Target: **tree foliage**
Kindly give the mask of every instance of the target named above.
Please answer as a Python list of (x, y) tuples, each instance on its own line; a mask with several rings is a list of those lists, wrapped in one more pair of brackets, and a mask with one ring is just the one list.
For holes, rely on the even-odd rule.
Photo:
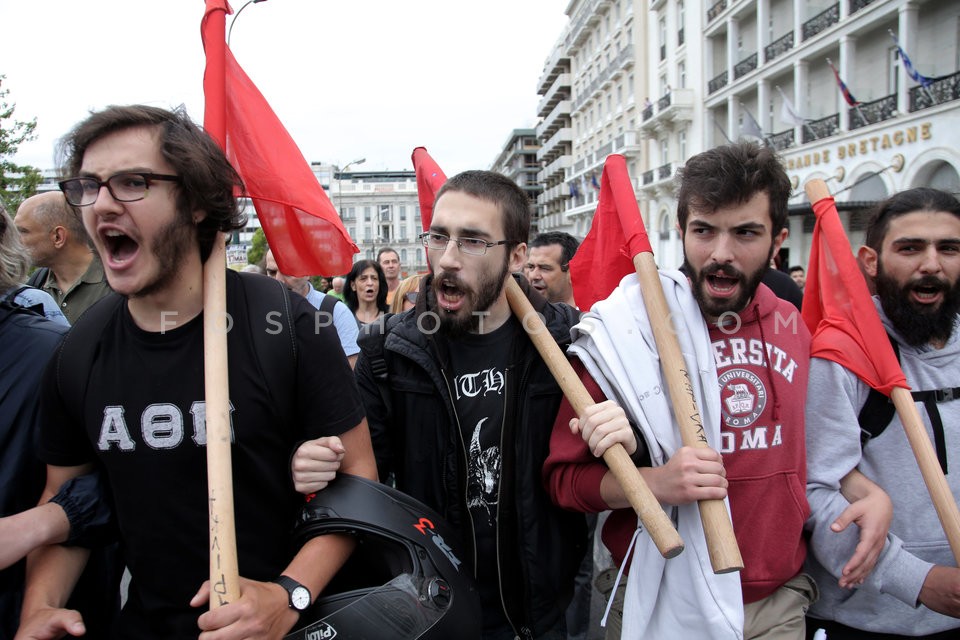
[(9, 89), (3, 87), (5, 76), (0, 74), (0, 202), (12, 214), (23, 200), (34, 194), (42, 179), (41, 172), (36, 167), (16, 164), (13, 159), (20, 145), (35, 138), (36, 118), (29, 121), (21, 121), (14, 118), (16, 105), (8, 101)]
[(247, 253), (247, 259), (249, 264), (259, 264), (263, 259), (268, 248), (267, 241), (262, 228), (257, 228), (252, 237), (251, 242), (251, 247)]

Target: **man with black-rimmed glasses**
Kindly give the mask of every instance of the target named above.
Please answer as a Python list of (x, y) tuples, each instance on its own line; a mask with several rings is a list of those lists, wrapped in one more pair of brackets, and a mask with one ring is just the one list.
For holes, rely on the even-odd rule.
[[(242, 228), (244, 219), (234, 192), (241, 182), (219, 146), (183, 113), (145, 106), (109, 107), (87, 117), (64, 138), (65, 179), (59, 184), (68, 202), (81, 209), (84, 224), (100, 257), (113, 293), (88, 309), (70, 331), (46, 370), (42, 387), (40, 457), (48, 466), (42, 504), (65, 482), (95, 467), (104, 468), (118, 523), (124, 558), (132, 576), (128, 598), (111, 638), (196, 638), (202, 630), (223, 638), (280, 637), (296, 624), (304, 587), (315, 598), (349, 554), (350, 543), (333, 536), (322, 536), (293, 549), (289, 529), (303, 501), (289, 481), (289, 455), (302, 440), (337, 435), (342, 446), (339, 471), (374, 478), (375, 470), (368, 432), (351, 372), (333, 326), (315, 327), (314, 308), (297, 296), (285, 304), (285, 287), (269, 279), (227, 272), (226, 283), (230, 369), (229, 390), (237, 548), (241, 577), (239, 600), (203, 613), (209, 597), (209, 544), (203, 351), (203, 268), (220, 233)], [(85, 633), (79, 613), (61, 608), (87, 555), (80, 548), (53, 546), (32, 554), (18, 638), (51, 638)], [(275, 347), (283, 358), (268, 357), (267, 332), (287, 337)], [(324, 367), (313, 366), (309, 354), (324, 353)], [(333, 405), (315, 390), (324, 389), (341, 401)], [(272, 379), (288, 381), (282, 388), (271, 387)]]
[[(381, 479), (394, 475), (397, 487), (440, 512), (458, 529), (481, 594), (484, 638), (564, 638), (562, 618), (585, 547), (584, 516), (553, 507), (539, 479), (561, 392), (506, 300), (505, 285), (524, 266), (530, 222), (529, 199), (522, 189), (503, 175), (485, 171), (467, 171), (448, 180), (438, 193), (430, 229), (420, 237), (429, 254), (431, 273), (423, 280), (415, 308), (365, 328), (356, 373), (371, 429)], [(566, 344), (577, 313), (568, 306), (548, 303), (521, 278), (517, 280), (559, 344)]]

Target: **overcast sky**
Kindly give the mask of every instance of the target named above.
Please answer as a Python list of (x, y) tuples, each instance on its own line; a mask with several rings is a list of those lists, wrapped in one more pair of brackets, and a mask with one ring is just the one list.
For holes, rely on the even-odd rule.
[[(364, 156), (368, 161), (357, 170), (410, 169), (412, 148), (424, 145), (448, 176), (468, 168), (488, 168), (514, 128), (535, 126), (536, 85), (545, 61), (567, 21), (562, 0), (271, 0), (246, 7), (232, 32), (231, 47), (237, 59), (263, 93), (309, 161), (324, 161), (341, 165)], [(198, 123), (203, 117), (202, 77), (204, 60), (199, 36), (204, 0), (0, 0), (0, 73), (16, 107), (16, 119), (37, 118), (37, 140), (22, 146), (16, 161), (53, 169), (55, 141), (91, 110), (111, 104), (143, 103), (165, 107), (183, 104)], [(245, 3), (233, 1), (235, 12)]]

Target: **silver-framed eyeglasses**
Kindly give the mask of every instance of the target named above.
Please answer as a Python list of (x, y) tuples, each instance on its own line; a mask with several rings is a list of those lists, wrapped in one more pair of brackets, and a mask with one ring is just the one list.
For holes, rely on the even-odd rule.
[(444, 251), (451, 241), (455, 242), (459, 251), (465, 254), (479, 256), (485, 255), (488, 249), (495, 246), (508, 244), (509, 240), (503, 240), (491, 242), (482, 239), (465, 237), (455, 238), (442, 234), (434, 232), (426, 232), (419, 235), (420, 240), (427, 249), (432, 250)]
[(132, 202), (145, 199), (152, 181), (169, 181), (176, 182), (180, 180), (179, 176), (159, 174), (147, 172), (125, 172), (113, 175), (103, 181), (93, 177), (79, 177), (67, 179), (59, 182), (60, 188), (68, 202), (74, 206), (88, 206), (95, 203), (102, 187), (106, 186), (114, 200), (121, 202)]

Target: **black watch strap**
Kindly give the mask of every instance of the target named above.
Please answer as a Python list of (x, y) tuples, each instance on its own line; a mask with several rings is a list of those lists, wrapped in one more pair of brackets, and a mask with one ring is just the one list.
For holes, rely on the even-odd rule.
[(286, 575), (282, 575), (272, 581), (285, 589), (288, 594), (288, 606), (295, 611), (302, 612), (310, 606), (312, 600), (312, 596), (308, 588)]

